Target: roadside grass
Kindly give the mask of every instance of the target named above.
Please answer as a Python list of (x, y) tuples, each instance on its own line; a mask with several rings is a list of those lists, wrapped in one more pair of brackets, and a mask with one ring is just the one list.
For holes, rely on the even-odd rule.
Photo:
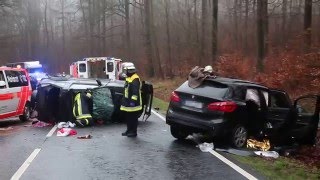
[(315, 167), (310, 167), (305, 165), (298, 161), (291, 159), (283, 157), (273, 160), (264, 159), (260, 157), (241, 157), (243, 156), (232, 155), (235, 159), (244, 164), (248, 165), (269, 179), (288, 179), (292, 180), (299, 179), (320, 179), (320, 169), (319, 169)]
[(158, 98), (154, 97), (153, 99), (153, 103), (152, 107), (157, 110), (160, 114), (165, 115), (169, 105), (169, 103)]
[[(291, 159), (285, 157), (281, 157), (275, 160), (271, 160), (258, 157), (247, 157), (232, 155), (232, 157), (241, 163), (248, 165), (255, 170), (263, 175), (269, 179), (288, 179), (292, 180), (299, 179), (320, 179), (320, 169), (314, 167), (308, 166), (304, 164), (299, 161)], [(164, 82), (154, 82), (153, 84), (155, 88), (155, 96), (153, 100), (153, 108), (157, 108), (157, 111), (163, 115), (165, 115), (169, 104), (168, 102), (172, 91), (178, 86), (176, 81), (170, 82), (166, 81)], [(162, 100), (166, 99), (167, 101)]]

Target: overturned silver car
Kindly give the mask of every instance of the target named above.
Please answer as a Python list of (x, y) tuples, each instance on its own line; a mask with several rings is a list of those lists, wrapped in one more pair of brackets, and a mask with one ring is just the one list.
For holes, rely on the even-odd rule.
[[(93, 120), (100, 120), (112, 122), (122, 121), (123, 116), (120, 110), (121, 102), (123, 95), (125, 81), (114, 81), (106, 79), (84, 79), (64, 77), (50, 77), (41, 80), (37, 88), (37, 92), (34, 95), (35, 109), (38, 113), (38, 118), (40, 121), (57, 123), (58, 122), (66, 121), (74, 122), (75, 118), (73, 114), (74, 98), (77, 93), (90, 92), (92, 95), (92, 101), (89, 105)], [(142, 83), (142, 100), (143, 108), (140, 115), (146, 120), (150, 115), (153, 96), (153, 85), (144, 81)], [(104, 114), (98, 111), (104, 110)]]

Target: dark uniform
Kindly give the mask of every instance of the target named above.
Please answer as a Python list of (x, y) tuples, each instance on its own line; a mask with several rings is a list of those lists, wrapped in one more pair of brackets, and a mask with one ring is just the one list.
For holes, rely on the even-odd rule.
[(126, 78), (125, 88), (124, 91), (124, 95), (120, 109), (125, 113), (125, 117), (127, 125), (127, 131), (121, 134), (124, 136), (133, 137), (137, 136), (137, 128), (139, 115), (142, 108), (141, 88), (141, 84), (139, 76), (135, 73), (134, 74)]

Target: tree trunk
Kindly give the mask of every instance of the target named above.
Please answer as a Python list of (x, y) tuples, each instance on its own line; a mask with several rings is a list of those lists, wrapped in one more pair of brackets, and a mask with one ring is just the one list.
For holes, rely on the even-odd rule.
[(216, 62), (217, 58), (217, 54), (218, 40), (218, 35), (217, 37), (218, 31), (218, 0), (212, 0), (212, 4), (213, 6), (212, 11), (213, 9), (212, 27), (212, 61), (213, 63)]
[(65, 56), (64, 58), (65, 54), (65, 11), (64, 13), (65, 9), (64, 9), (65, 7), (64, 2), (65, 2), (64, 0), (60, 0), (61, 4), (61, 14), (62, 18), (61, 16), (62, 20), (62, 53), (63, 59), (61, 60), (64, 60)]
[(245, 41), (244, 46), (244, 51), (246, 55), (248, 52), (248, 26), (249, 10), (249, 0), (245, 0), (245, 38), (244, 36)]
[[(83, 23), (84, 23), (85, 36), (86, 42), (89, 42), (90, 41), (90, 37), (88, 29), (88, 18), (86, 17), (85, 10), (83, 3), (83, 0), (80, 0), (80, 6), (82, 14)], [(87, 52), (85, 53), (90, 54), (89, 48), (88, 47), (86, 48)], [(87, 47), (87, 44), (86, 45)]]
[(196, 63), (200, 63), (201, 61), (200, 56), (201, 52), (200, 45), (199, 33), (198, 20), (197, 1), (198, 0), (194, 0), (194, 14), (193, 12), (194, 25), (195, 39), (195, 43), (193, 43), (193, 47), (195, 50), (195, 54), (194, 56), (197, 61)]
[(234, 41), (236, 49), (238, 50), (239, 46), (239, 41), (238, 36), (239, 32), (238, 27), (238, 1), (240, 0), (234, 0), (233, 12), (234, 26)]
[(96, 48), (97, 46), (96, 50), (97, 48), (96, 52), (97, 51), (96, 53), (100, 56), (102, 56), (102, 44), (103, 38), (101, 38), (101, 10), (100, 1), (96, 1), (98, 2), (95, 2), (95, 17), (96, 21), (95, 21), (97, 25), (96, 30), (97, 28)]
[(130, 4), (129, 0), (125, 0), (125, 18), (126, 40), (126, 54), (127, 58), (132, 58), (131, 55), (131, 48), (130, 31), (130, 20), (129, 13), (130, 15), (129, 2)]
[(283, 45), (287, 42), (285, 42), (287, 38), (286, 26), (287, 22), (287, 0), (283, 0), (282, 3), (282, 24), (281, 28), (282, 34), (281, 32), (282, 36), (282, 46), (285, 46)]
[(269, 47), (269, 27), (268, 10), (268, 0), (262, 0), (263, 2), (263, 18), (264, 34), (264, 41), (265, 57), (268, 53)]
[(110, 31), (111, 35), (110, 40), (110, 47), (109, 45), (111, 54), (112, 54), (116, 53), (113, 51), (115, 51), (114, 46), (115, 43), (114, 38), (114, 32), (112, 27), (114, 27), (114, 20), (112, 15), (110, 18), (111, 27)]
[(93, 39), (94, 33), (94, 27), (93, 10), (93, 1), (95, 0), (88, 0), (88, 12), (89, 16), (88, 14), (89, 26), (89, 38), (90, 52), (90, 56), (93, 56), (94, 54), (94, 37)]
[(45, 26), (46, 40), (46, 47), (48, 51), (49, 47), (49, 35), (48, 26), (47, 22), (48, 24), (47, 19), (47, 14), (48, 4), (48, 0), (45, 0), (45, 5), (44, 16)]
[(151, 4), (150, 0), (146, 0), (144, 5), (145, 13), (145, 19), (146, 37), (146, 48), (147, 62), (146, 66), (148, 70), (148, 71), (147, 75), (150, 77), (154, 77), (155, 75), (153, 64), (152, 48), (151, 27), (151, 17), (150, 2)]
[(265, 24), (265, 14), (264, 7), (267, 2), (267, 0), (258, 0), (257, 3), (257, 31), (258, 49), (258, 53), (257, 68), (259, 72), (263, 72), (264, 66), (263, 68), (263, 63), (265, 56), (265, 29), (266, 31)]
[[(167, 75), (168, 76), (171, 78), (173, 77), (172, 66), (172, 62), (171, 45), (171, 40), (170, 29), (169, 22), (170, 14), (169, 16), (170, 10), (170, 0), (165, 0), (165, 9), (166, 25), (167, 41), (167, 49), (168, 57), (166, 65)], [(190, 34), (189, 35), (190, 37)]]
[(312, 24), (312, 0), (305, 0), (305, 4), (304, 19), (304, 34), (305, 38), (304, 47), (305, 52), (308, 53), (310, 51), (312, 42), (311, 26)]
[(102, 54), (105, 55), (106, 53), (106, 13), (105, 11), (107, 6), (106, 4), (106, 0), (102, 0), (102, 37), (103, 35), (102, 42)]
[(205, 64), (206, 56), (206, 35), (207, 37), (206, 30), (207, 13), (207, 0), (202, 0), (202, 23), (201, 27), (202, 31), (201, 38), (201, 55), (199, 65), (203, 65)]
[(164, 79), (164, 75), (161, 64), (159, 50), (157, 40), (156, 31), (155, 33), (154, 17), (153, 10), (154, 12), (153, 4), (153, 0), (149, 0), (152, 2), (150, 2), (151, 20), (151, 35), (152, 41), (153, 53), (152, 53), (154, 57), (153, 59), (155, 60), (153, 66), (154, 64), (155, 69), (155, 73), (158, 78), (163, 79)]

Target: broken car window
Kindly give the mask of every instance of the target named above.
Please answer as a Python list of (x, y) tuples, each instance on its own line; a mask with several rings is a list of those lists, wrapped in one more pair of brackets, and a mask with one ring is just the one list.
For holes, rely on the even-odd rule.
[(260, 103), (259, 95), (258, 94), (258, 90), (254, 89), (248, 89), (246, 95), (246, 101), (252, 101), (254, 102), (260, 107), (261, 104)]

